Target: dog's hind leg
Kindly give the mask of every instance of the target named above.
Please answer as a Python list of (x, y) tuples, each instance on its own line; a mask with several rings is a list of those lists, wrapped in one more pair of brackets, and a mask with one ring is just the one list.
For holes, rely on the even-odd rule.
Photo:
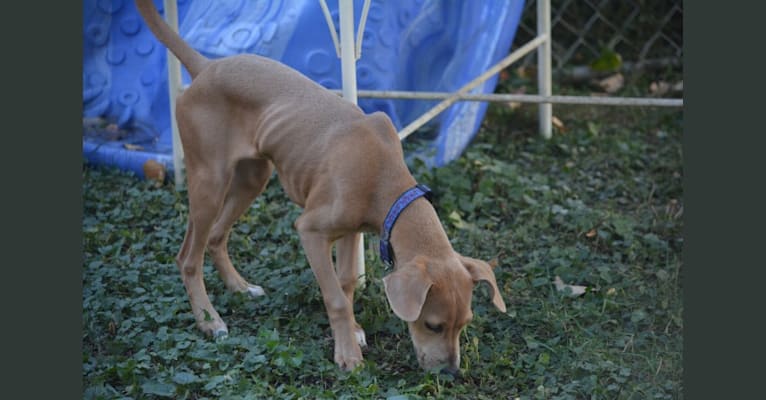
[(198, 328), (205, 333), (214, 337), (225, 336), (228, 332), (227, 327), (211, 303), (204, 284), (203, 265), (205, 252), (212, 227), (222, 211), (226, 194), (234, 177), (236, 164), (231, 160), (225, 147), (215, 146), (218, 137), (209, 133), (229, 130), (224, 122), (226, 118), (216, 118), (215, 113), (209, 112), (216, 104), (205, 104), (206, 97), (202, 97), (191, 87), (177, 99), (176, 115), (184, 151), (187, 180), (189, 213), (187, 231), (181, 248), (176, 259)]
[[(344, 293), (347, 298), (349, 303), (353, 305), (354, 297), (354, 291), (357, 284), (358, 272), (356, 265), (361, 237), (360, 233), (353, 233), (342, 237), (336, 243), (336, 255), (337, 275)], [(354, 321), (355, 325), (355, 332), (356, 339), (360, 346), (364, 347), (367, 345), (364, 331), (360, 325)]]
[(200, 170), (196, 168), (187, 159), (187, 169), (189, 204), (189, 218), (186, 235), (176, 261), (191, 304), (192, 311), (198, 327), (206, 334), (216, 337), (225, 336), (228, 332), (227, 327), (211, 303), (204, 284), (203, 275), (204, 253), (210, 231), (213, 224), (221, 210), (224, 199), (224, 194), (231, 179), (231, 172), (220, 169), (214, 170)]
[(236, 165), (234, 176), (228, 190), (221, 212), (211, 230), (207, 245), (209, 253), (220, 276), (228, 290), (238, 292), (248, 293), (253, 296), (260, 296), (265, 294), (260, 286), (249, 284), (236, 270), (232, 264), (227, 247), (227, 243), (232, 226), (237, 220), (248, 208), (256, 197), (264, 190), (273, 170), (273, 166), (270, 161), (263, 159), (240, 160)]

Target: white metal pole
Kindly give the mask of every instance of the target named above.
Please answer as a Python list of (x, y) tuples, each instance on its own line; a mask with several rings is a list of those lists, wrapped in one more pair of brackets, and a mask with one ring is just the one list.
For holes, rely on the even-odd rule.
[(331, 38), (335, 47), (336, 54), (340, 59), (341, 55), (340, 50), (340, 45), (337, 33), (335, 29), (333, 21), (332, 16), (325, 0), (319, 0), (320, 6), (322, 10), (325, 17), (328, 28), (330, 32)]
[(398, 132), (400, 140), (404, 139), (457, 101), (471, 90), (490, 78), (501, 70), (522, 57), (530, 51), (539, 46), (547, 40), (545, 36), (538, 36), (513, 52), (508, 55), (479, 76), (463, 86), (456, 92), (432, 108)]
[[(452, 99), (456, 101), (509, 102), (564, 104), (620, 106), (679, 107), (683, 107), (683, 98), (647, 98), (623, 97), (575, 96), (553, 95), (549, 96), (520, 94), (464, 94), (449, 92), (404, 91), (372, 90), (358, 90), (356, 95), (360, 98), (414, 99), (419, 100), (437, 100)], [(341, 91), (333, 90), (336, 94), (340, 95)]]
[[(181, 90), (182, 83), (181, 76), (181, 66), (179, 60), (168, 50), (166, 51), (167, 57), (168, 84), (172, 137), (172, 148), (175, 186), (178, 190), (183, 186), (184, 180), (183, 169), (184, 165), (183, 160), (183, 151), (176, 121), (175, 110), (176, 99)], [(167, 22), (174, 31), (178, 32), (178, 17), (176, 0), (164, 0), (165, 17)]]
[(365, 0), (363, 6), (361, 15), (358, 27), (356, 39), (355, 54), (355, 58), (358, 59), (361, 57), (361, 49), (364, 31), (369, 11), (371, 0)]
[[(539, 95), (546, 96), (551, 96), (552, 92), (552, 80), (551, 43), (552, 41), (550, 29), (550, 0), (537, 0), (537, 35), (546, 37), (545, 42), (538, 47), (538, 89)], [(539, 120), (540, 132), (543, 137), (547, 139), (551, 137), (552, 133), (552, 104), (548, 103), (543, 103), (539, 105)]]
[(354, 21), (353, 16), (353, 0), (339, 0), (340, 37), (341, 53), (342, 91), (344, 98), (355, 104), (357, 103), (356, 86), (356, 61), (354, 52), (355, 48), (353, 25)]
[[(357, 105), (356, 65), (354, 31), (354, 23), (353, 0), (339, 0), (339, 12), (341, 59), (342, 87), (342, 97)], [(357, 263), (358, 281), (358, 285), (362, 286), (365, 282), (364, 243), (363, 235), (360, 234)]]

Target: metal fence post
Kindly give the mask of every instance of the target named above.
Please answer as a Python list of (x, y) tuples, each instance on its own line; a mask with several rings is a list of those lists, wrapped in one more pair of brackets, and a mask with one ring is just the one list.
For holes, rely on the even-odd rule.
[[(182, 85), (181, 74), (181, 66), (179, 61), (168, 48), (166, 51), (168, 78), (169, 102), (172, 136), (172, 145), (174, 176), (174, 180), (176, 189), (182, 188), (184, 182), (183, 167), (184, 169), (183, 156), (183, 150), (181, 144), (175, 113), (175, 109), (176, 99), (181, 90)], [(167, 23), (174, 31), (178, 32), (178, 17), (176, 0), (164, 0), (164, 12)]]
[[(353, 0), (339, 0), (340, 49), (341, 57), (342, 89), (342, 97), (356, 105), (357, 103), (356, 62), (354, 32), (354, 21)], [(358, 251), (357, 266), (358, 278), (357, 282), (359, 286), (363, 286), (365, 282), (364, 243), (364, 236), (360, 234), (360, 238)]]
[[(551, 10), (550, 5), (550, 0), (537, 0), (537, 36), (546, 35), (546, 40), (538, 48), (537, 54), (538, 62), (538, 91), (541, 96), (551, 96), (552, 92), (552, 77), (551, 44), (552, 40), (551, 33), (550, 14)], [(539, 118), (540, 134), (547, 139), (551, 137), (552, 133), (552, 103), (543, 103), (539, 105)]]

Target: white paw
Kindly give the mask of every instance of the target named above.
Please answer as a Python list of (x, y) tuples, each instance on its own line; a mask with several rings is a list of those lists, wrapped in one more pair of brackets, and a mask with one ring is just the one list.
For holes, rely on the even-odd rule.
[(358, 344), (362, 347), (366, 347), (367, 346), (366, 339), (364, 331), (360, 328), (361, 329), (356, 329), (354, 333)]
[(264, 296), (265, 292), (263, 288), (259, 286), (255, 285), (252, 285), (248, 286), (247, 291), (252, 297), (257, 297)]
[(214, 331), (212, 335), (213, 339), (217, 341), (226, 339), (228, 336), (228, 330), (224, 328), (225, 329), (221, 329)]

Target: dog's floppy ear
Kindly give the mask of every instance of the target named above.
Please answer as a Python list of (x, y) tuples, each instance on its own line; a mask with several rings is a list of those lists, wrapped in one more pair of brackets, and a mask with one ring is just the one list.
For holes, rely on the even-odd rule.
[(385, 292), (390, 305), (395, 314), (401, 319), (407, 322), (412, 322), (418, 319), (429, 290), (433, 283), (427, 273), (425, 264), (417, 261), (405, 264), (399, 267), (393, 272), (383, 278)]
[(502, 312), (506, 312), (506, 307), (499, 290), (496, 281), (495, 276), (490, 265), (484, 261), (459, 255), (461, 261), (470, 274), (474, 282), (477, 283), (483, 281), (489, 284), (492, 290), (492, 303)]

